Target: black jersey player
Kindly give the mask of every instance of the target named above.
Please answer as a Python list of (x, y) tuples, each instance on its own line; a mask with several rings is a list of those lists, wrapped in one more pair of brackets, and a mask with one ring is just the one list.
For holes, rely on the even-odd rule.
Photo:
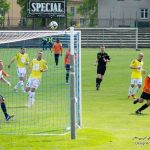
[(99, 90), (100, 84), (102, 82), (103, 78), (104, 75), (106, 70), (106, 66), (107, 62), (111, 61), (110, 60), (110, 59), (109, 55), (105, 52), (105, 46), (101, 46), (100, 48), (100, 52), (98, 53), (97, 54), (97, 58), (96, 62), (97, 66), (97, 70), (96, 85), (96, 90)]

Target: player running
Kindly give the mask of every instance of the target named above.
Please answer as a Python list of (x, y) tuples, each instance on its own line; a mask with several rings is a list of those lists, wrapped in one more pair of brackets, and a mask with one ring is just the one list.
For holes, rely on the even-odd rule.
[(26, 54), (26, 50), (25, 48), (21, 48), (20, 52), (15, 55), (10, 62), (8, 66), (8, 68), (10, 68), (12, 63), (16, 60), (17, 62), (17, 72), (19, 79), (19, 81), (14, 88), (14, 92), (15, 90), (17, 93), (18, 87), (21, 87), (21, 89), (23, 93), (25, 92), (24, 87), (24, 82), (26, 75), (26, 67), (29, 63), (29, 58), (27, 52)]
[(97, 66), (97, 70), (96, 85), (96, 90), (99, 90), (100, 84), (102, 82), (103, 78), (104, 75), (106, 70), (106, 66), (107, 62), (111, 61), (110, 60), (110, 59), (109, 55), (105, 52), (105, 46), (101, 46), (100, 48), (100, 52), (98, 53), (97, 54), (97, 58), (96, 62)]
[(37, 57), (37, 58), (32, 60), (29, 66), (29, 69), (31, 69), (31, 73), (27, 82), (26, 87), (26, 92), (28, 92), (28, 102), (27, 106), (29, 106), (29, 107), (33, 105), (35, 101), (35, 92), (38, 87), (39, 87), (42, 76), (42, 73), (47, 71), (48, 69), (47, 63), (46, 61), (42, 59), (43, 55), (43, 53), (42, 52), (38, 52)]
[(132, 69), (131, 79), (131, 83), (128, 91), (128, 100), (131, 96), (133, 99), (136, 99), (136, 96), (135, 96), (137, 92), (138, 92), (141, 87), (142, 83), (142, 73), (146, 72), (145, 71), (143, 68), (143, 63), (144, 65), (143, 60), (144, 55), (145, 54), (142, 53), (138, 54), (138, 55), (137, 59), (132, 60), (131, 64), (130, 65), (130, 69)]
[(134, 104), (141, 103), (145, 100), (147, 100), (147, 103), (145, 104), (137, 110), (136, 109), (136, 114), (141, 114), (141, 110), (142, 111), (148, 107), (150, 106), (150, 74), (145, 78), (144, 83), (143, 91), (140, 97), (141, 98), (136, 99), (133, 103)]
[(63, 50), (62, 46), (62, 42), (61, 44), (58, 38), (55, 43), (53, 45), (54, 56), (56, 65), (57, 67), (59, 59), (59, 55), (63, 56), (62, 55), (62, 50)]
[(10, 75), (6, 73), (3, 69), (3, 62), (4, 61), (0, 60), (0, 81), (2, 81), (8, 85), (9, 86), (11, 86), (11, 83), (4, 78), (4, 76), (8, 77), (9, 79)]

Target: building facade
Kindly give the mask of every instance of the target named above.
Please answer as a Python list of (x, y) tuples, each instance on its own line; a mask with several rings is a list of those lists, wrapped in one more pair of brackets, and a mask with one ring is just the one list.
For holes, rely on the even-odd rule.
[(69, 0), (67, 4), (67, 6), (68, 20), (69, 24), (74, 24), (78, 27), (82, 26), (83, 22), (82, 23), (83, 17), (77, 12), (79, 11), (77, 11), (83, 0)]
[(137, 27), (150, 27), (150, 0), (98, 0), (98, 13), (99, 27)]
[(10, 8), (8, 12), (5, 16), (5, 26), (10, 27), (17, 27), (19, 24), (21, 16), (20, 17), (20, 12), (21, 8), (20, 7), (17, 3), (17, 0), (7, 0), (10, 5)]
[[(4, 26), (7, 27), (18, 27), (20, 23), (21, 17), (20, 10), (21, 12), (21, 7), (17, 4), (17, 0), (7, 0), (10, 5), (10, 9), (9, 9), (8, 13), (5, 14), (5, 19)], [(67, 4), (67, 10), (68, 24), (74, 24), (79, 27), (80, 27), (80, 24), (81, 26), (84, 18), (79, 14), (77, 10), (80, 5), (81, 4), (83, 0), (69, 0)]]

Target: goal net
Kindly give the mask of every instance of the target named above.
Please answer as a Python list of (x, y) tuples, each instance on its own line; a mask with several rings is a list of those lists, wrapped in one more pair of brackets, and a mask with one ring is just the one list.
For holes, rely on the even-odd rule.
[[(10, 76), (10, 78), (4, 77), (6, 79), (11, 83), (11, 87), (0, 80), (0, 93), (5, 99), (8, 114), (13, 114), (16, 116), (8, 121), (4, 120), (4, 115), (1, 110), (0, 117), (0, 134), (57, 134), (64, 134), (70, 130), (71, 119), (70, 96), (71, 83), (66, 84), (66, 71), (64, 61), (65, 55), (67, 50), (70, 49), (70, 31), (0, 31), (0, 60), (2, 60), (4, 64), (4, 69)], [(30, 62), (35, 58), (36, 58), (39, 51), (43, 51), (43, 58), (47, 63), (48, 67), (48, 71), (43, 73), (40, 85), (39, 86), (35, 93), (35, 103), (31, 107), (27, 107), (26, 105), (28, 101), (28, 93), (23, 93), (18, 87), (18, 91), (14, 91), (14, 86), (18, 83), (19, 79), (17, 75), (16, 68), (16, 60), (11, 66), (8, 70), (8, 65), (11, 59), (19, 52), (21, 47), (26, 48), (26, 52), (29, 56)], [(76, 109), (76, 119), (75, 126), (81, 126), (81, 39), (81, 35), (80, 31), (74, 31), (74, 46), (76, 58), (75, 61), (75, 85)], [(59, 56), (58, 66), (56, 66), (54, 59), (54, 53), (50, 51), (49, 45), (47, 42), (43, 50), (42, 39), (52, 37), (53, 44), (58, 38), (62, 44), (63, 49), (62, 56)], [(30, 72), (28, 72), (24, 83), (25, 87), (30, 74)]]

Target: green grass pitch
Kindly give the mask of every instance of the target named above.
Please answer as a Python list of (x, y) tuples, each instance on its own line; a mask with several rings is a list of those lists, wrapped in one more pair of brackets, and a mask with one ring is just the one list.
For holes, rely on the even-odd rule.
[[(70, 140), (70, 133), (62, 136), (29, 136), (21, 135), (17, 136), (13, 135), (0, 135), (0, 150), (40, 150), (44, 149), (51, 150), (114, 150), (148, 150), (150, 147), (150, 119), (149, 121), (150, 112), (149, 108), (143, 112), (144, 114), (140, 116), (135, 115), (134, 113), (137, 108), (141, 106), (141, 104), (133, 105), (131, 100), (127, 100), (127, 94), (130, 81), (130, 76), (131, 72), (129, 68), (130, 61), (135, 58), (136, 58), (139, 52), (132, 49), (109, 49), (105, 50), (109, 53), (112, 62), (108, 63), (106, 73), (103, 82), (102, 82), (100, 91), (96, 91), (95, 85), (96, 69), (94, 65), (98, 49), (92, 48), (94, 49), (82, 49), (82, 116), (82, 128), (77, 130), (77, 140)], [(150, 55), (149, 49), (140, 49), (144, 54), (144, 66), (146, 70), (147, 75), (150, 71), (150, 65), (149, 61)], [(8, 111), (11, 111), (11, 105), (15, 106), (16, 102), (8, 103)], [(19, 108), (15, 108), (20, 112), (20, 116), (16, 116), (18, 121), (21, 117), (21, 111), (25, 108)], [(15, 120), (11, 122), (8, 124), (14, 124)], [(0, 131), (3, 131), (2, 126), (0, 126)], [(26, 102), (20, 102), (23, 106)], [(61, 78), (60, 82), (63, 83), (63, 78)], [(43, 123), (37, 122), (40, 126)], [(27, 109), (27, 114), (29, 115), (28, 111), (32, 111)], [(42, 117), (42, 113), (37, 117)], [(29, 130), (33, 131), (33, 129), (29, 127)], [(0, 115), (2, 121), (2, 112)], [(13, 53), (9, 53), (10, 57)], [(19, 100), (20, 99), (15, 100), (19, 103)], [(52, 115), (52, 111), (48, 113)], [(66, 112), (66, 116), (70, 113)], [(140, 90), (138, 96), (139, 96), (141, 92)], [(41, 83), (45, 85), (45, 82)], [(53, 94), (52, 97), (56, 97)], [(36, 112), (36, 107), (34, 107), (34, 108)], [(41, 128), (43, 130), (42, 125)], [(39, 91), (40, 94), (40, 88)]]

